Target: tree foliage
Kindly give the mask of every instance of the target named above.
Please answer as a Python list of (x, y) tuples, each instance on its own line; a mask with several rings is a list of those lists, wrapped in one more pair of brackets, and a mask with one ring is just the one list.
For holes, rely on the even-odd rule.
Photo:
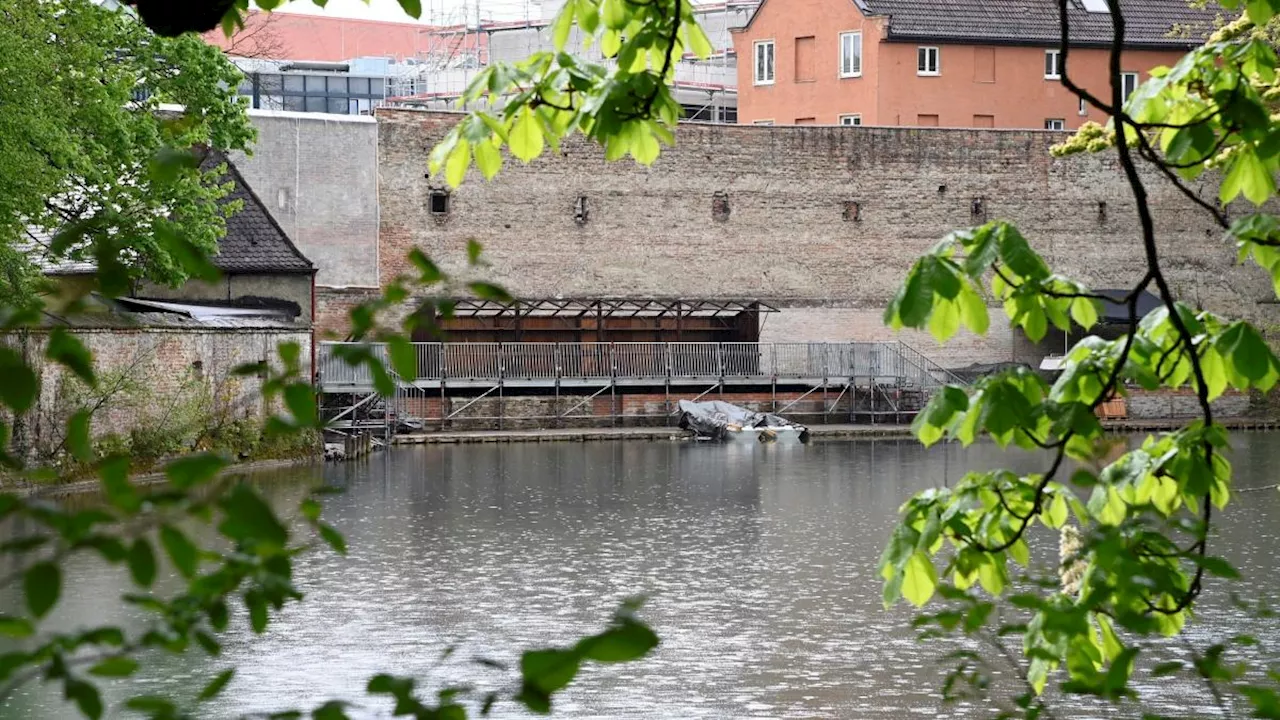
[[(1090, 125), (1054, 153), (1114, 152), (1130, 185), (1139, 221), (1132, 241), (1146, 258), (1146, 272), (1120, 297), (1106, 298), (1053, 270), (1015, 226), (1000, 221), (950, 234), (915, 264), (885, 314), (890, 326), (926, 329), (945, 341), (962, 326), (981, 334), (989, 327), (991, 300), (1034, 341), (1051, 327), (1090, 329), (1097, 321), (1100, 301), (1110, 300), (1128, 308), (1127, 332), (1113, 341), (1090, 335), (1072, 347), (1054, 383), (1026, 371), (1008, 371), (938, 393), (914, 425), (926, 445), (946, 438), (969, 444), (983, 438), (1039, 451), (1047, 458), (1044, 471), (1024, 475), (1005, 470), (971, 473), (954, 487), (929, 490), (908, 500), (883, 556), (884, 601), (942, 606), (917, 621), (927, 634), (960, 633), (983, 639), (994, 653), (1017, 666), (1028, 687), (1010, 713), (1034, 719), (1044, 714), (1046, 687), (1124, 702), (1134, 697), (1134, 675), (1140, 657), (1152, 680), (1180, 675), (1203, 682), (1225, 716), (1280, 717), (1279, 672), (1233, 663), (1232, 649), (1256, 641), (1245, 634), (1192, 652), (1190, 662), (1161, 657), (1168, 647), (1151, 639), (1181, 634), (1210, 579), (1233, 580), (1239, 573), (1211, 550), (1213, 514), (1229, 508), (1233, 495), (1228, 433), (1214, 418), (1212, 400), (1228, 389), (1269, 391), (1280, 378), (1280, 362), (1252, 324), (1183, 304), (1164, 276), (1146, 189), (1150, 181), (1167, 182), (1216, 220), (1241, 257), (1269, 272), (1280, 292), (1280, 218), (1269, 212), (1280, 158), (1280, 129), (1271, 117), (1277, 97), (1277, 56), (1267, 25), (1280, 11), (1280, 0), (1222, 0), (1222, 7), (1242, 13), (1172, 67), (1157, 69), (1129, 98), (1123, 95), (1121, 54), (1127, 19), (1119, 0), (1107, 0), (1113, 27), (1108, 94), (1092, 94), (1073, 82), (1066, 0), (1058, 0), (1064, 86), (1111, 118), (1107, 125)], [(504, 149), (526, 163), (576, 131), (602, 144), (607, 157), (652, 162), (671, 134), (679, 113), (667, 88), (675, 61), (687, 50), (702, 56), (708, 49), (685, 0), (572, 0), (552, 24), (556, 48), (512, 65), (496, 65), (480, 73), (465, 97), (491, 103), (466, 117), (431, 153), (430, 168), (456, 186), (474, 162), (486, 178), (500, 171)], [(1201, 417), (1174, 431), (1152, 435), (1116, 459), (1104, 456), (1105, 432), (1095, 413), (1101, 403), (1129, 388), (1190, 388), (1198, 399)], [(948, 656), (957, 663), (943, 690), (950, 699), (963, 685), (981, 691), (991, 682), (990, 658), (966, 648)], [(1060, 565), (1046, 576), (1030, 566), (1033, 526), (1060, 531)], [(573, 56), (566, 44), (574, 25), (611, 60), (598, 65)], [(1197, 177), (1217, 184), (1217, 203), (1203, 199), (1185, 183)], [(1136, 301), (1147, 290), (1159, 295), (1161, 307), (1139, 318)], [(1235, 201), (1250, 203), (1255, 211), (1230, 222), (1221, 205)], [(222, 20), (233, 27), (249, 0), (238, 0)], [(536, 666), (572, 665), (568, 657), (547, 655)], [(415, 0), (400, 0), (411, 16), (421, 10)]]
[[(217, 50), (188, 35), (170, 39), (152, 34), (131, 16), (101, 10), (85, 0), (0, 1), (0, 57), (6, 58), (6, 81), (0, 84), (0, 155), (0, 268), (32, 274), (26, 256), (15, 249), (17, 234), (32, 223), (56, 231), (50, 250), (54, 255), (95, 260), (94, 289), (108, 297), (123, 295), (138, 272), (173, 282), (187, 276), (217, 280), (210, 258), (222, 227), (221, 188), (195, 166), (193, 147), (243, 148), (252, 134), (234, 92), (240, 77)], [(21, 519), (20, 534), (0, 544), (8, 570), (0, 584), (20, 589), (23, 605), (0, 617), (0, 631), (16, 648), (0, 655), (0, 701), (33, 682), (53, 684), (88, 719), (106, 713), (98, 682), (133, 675), (151, 653), (196, 651), (217, 657), (237, 604), (252, 632), (266, 633), (276, 612), (304, 598), (294, 582), (295, 557), (322, 547), (345, 554), (345, 538), (322, 518), (322, 487), (301, 501), (293, 516), (279, 515), (254, 485), (224, 476), (230, 459), (213, 452), (187, 454), (163, 465), (164, 482), (146, 488), (135, 483), (129, 454), (95, 452), (86, 409), (66, 421), (65, 451), (99, 480), (103, 502), (82, 510), (15, 491), (0, 492), (0, 521)], [(368, 682), (368, 693), (388, 698), (396, 715), (458, 719), (508, 701), (542, 714), (585, 664), (626, 662), (645, 657), (659, 639), (637, 616), (639, 600), (623, 604), (606, 628), (567, 647), (533, 649), (523, 653), (516, 687), (479, 696), (464, 688), (447, 688), (426, 697), (410, 678), (379, 674)], [(27, 466), (25, 454), (15, 452), (11, 430), (33, 411), (41, 391), (34, 364), (12, 340), (33, 332), (48, 332), (44, 361), (60, 364), (92, 390), (99, 388), (93, 357), (72, 332), (38, 327), (45, 299), (37, 293), (3, 292), (0, 299), (0, 477), (8, 487), (65, 480), (53, 469)], [(77, 555), (91, 555), (120, 568), (134, 588), (119, 600), (146, 613), (150, 621), (137, 633), (112, 625), (59, 631), (45, 624), (69, 589), (63, 564)], [(379, 322), (379, 311), (405, 301), (411, 289), (504, 298), (504, 291), (481, 281), (458, 286), (419, 251), (409, 256), (418, 275), (390, 282), (380, 299), (351, 310), (355, 340), (377, 339), (403, 349), (414, 329), (428, 328), (452, 306), (439, 300), (433, 312), (411, 314), (398, 328)], [(242, 366), (235, 373), (261, 378), (264, 406), (281, 408), (265, 425), (273, 435), (315, 432), (323, 427), (301, 346), (285, 342), (271, 361)], [(225, 691), (235, 676), (232, 667), (205, 680), (191, 700), (140, 694), (124, 701), (124, 709), (159, 720), (204, 716), (202, 705)], [(386, 366), (367, 344), (346, 345), (346, 360), (373, 367), (380, 391), (391, 394), (395, 375), (415, 372), (415, 364)], [(271, 717), (337, 720), (347, 717), (345, 698), (304, 711), (285, 708)], [(143, 18), (177, 27), (197, 3), (154, 3)], [(160, 574), (172, 571), (183, 583), (171, 594), (157, 590)], [(472, 265), (483, 265), (478, 244), (467, 250)]]
[[(170, 284), (188, 276), (181, 252), (158, 238), (180, 235), (181, 243), (211, 254), (225, 231), (224, 214), (237, 208), (216, 202), (228, 193), (217, 172), (200, 172), (187, 148), (210, 146), (224, 150), (245, 149), (253, 136), (242, 101), (225, 89), (237, 87), (241, 74), (219, 52), (194, 36), (158, 38), (130, 16), (105, 10), (85, 0), (0, 0), (0, 58), (4, 58), (5, 80), (0, 87), (0, 213), (0, 288), (9, 294), (30, 296), (36, 277), (28, 255), (33, 251), (53, 258), (120, 263), (120, 282), (141, 276)], [(154, 160), (163, 148), (170, 148), (180, 162), (158, 164)], [(95, 258), (92, 249), (109, 247), (114, 251)], [(162, 111), (181, 107), (181, 115)], [(82, 242), (89, 233), (96, 242)]]

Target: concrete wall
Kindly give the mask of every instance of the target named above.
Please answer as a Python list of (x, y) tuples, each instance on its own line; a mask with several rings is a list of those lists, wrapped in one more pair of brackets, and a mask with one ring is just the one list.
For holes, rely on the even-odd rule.
[[(317, 285), (377, 287), (378, 188), (377, 183), (377, 125), (370, 117), (261, 111), (250, 111), (259, 136), (252, 156), (236, 155), (232, 158), (247, 181), (301, 252), (318, 266)], [(423, 167), (428, 148), (421, 149)]]
[[(39, 400), (29, 417), (35, 447), (50, 447), (59, 444), (68, 418), (81, 407), (99, 405), (90, 425), (95, 438), (110, 433), (126, 436), (136, 427), (171, 427), (176, 434), (187, 431), (182, 426), (186, 415), (205, 413), (226, 420), (245, 418), (263, 420), (272, 409), (264, 406), (258, 378), (232, 377), (231, 371), (240, 364), (276, 359), (278, 344), (294, 341), (301, 346), (304, 377), (309, 375), (310, 333), (306, 329), (272, 328), (227, 330), (195, 328), (80, 329), (74, 333), (93, 354), (100, 388), (89, 392), (64, 366), (43, 360), (44, 336), (38, 332), (30, 335), (28, 356), (37, 367), (41, 385)], [(18, 338), (7, 335), (0, 342), (17, 347)]]
[[(1050, 132), (849, 127), (682, 126), (676, 144), (648, 169), (628, 160), (606, 164), (599, 149), (578, 138), (565, 142), (560, 153), (525, 165), (510, 158), (495, 181), (486, 182), (474, 171), (452, 196), (450, 213), (435, 217), (429, 212), (430, 192), (444, 181), (424, 177), (425, 154), (459, 117), (444, 113), (379, 110), (379, 178), (382, 206), (378, 256), (382, 278), (410, 272), (404, 254), (418, 246), (451, 271), (466, 275), (466, 241), (479, 240), (491, 265), (483, 274), (521, 297), (680, 297), (688, 299), (762, 299), (787, 311), (764, 316), (763, 341), (864, 340), (887, 337), (878, 319), (913, 261), (950, 230), (998, 218), (1014, 221), (1056, 270), (1099, 289), (1132, 285), (1145, 271), (1134, 208), (1120, 169), (1110, 155), (1051, 158), (1047, 149), (1065, 136)], [(1235, 254), (1211, 219), (1159, 178), (1147, 182), (1168, 278), (1181, 299), (1214, 310), (1259, 320), (1276, 313), (1270, 281), (1260, 269), (1235, 266)], [(1019, 335), (1002, 327), (1000, 310), (993, 307), (993, 329), (987, 339), (960, 339), (954, 349), (940, 351), (931, 339), (909, 334), (906, 341), (951, 366), (1036, 358), (1061, 347), (1034, 350)], [(351, 297), (346, 294), (330, 303), (322, 296), (318, 325), (341, 332), (346, 325), (338, 311)], [(729, 217), (713, 220), (713, 203), (718, 192), (728, 199)], [(583, 226), (574, 221), (575, 202), (585, 196), (590, 217)], [(1210, 183), (1195, 186), (1212, 196)]]
[(247, 298), (265, 298), (289, 302), (298, 306), (298, 320), (308, 323), (312, 321), (312, 278), (307, 275), (226, 275), (214, 284), (192, 280), (177, 288), (147, 283), (139, 287), (138, 297), (161, 299), (235, 301)]

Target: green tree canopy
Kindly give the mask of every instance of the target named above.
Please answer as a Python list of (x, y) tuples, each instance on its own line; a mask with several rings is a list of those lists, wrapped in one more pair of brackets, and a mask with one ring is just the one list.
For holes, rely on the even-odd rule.
[[(245, 150), (254, 136), (242, 103), (233, 93), (242, 75), (220, 52), (191, 35), (174, 38), (157, 37), (130, 14), (103, 9), (86, 0), (0, 0), (0, 108), (0, 250), (0, 289), (29, 295), (35, 275), (25, 250), (39, 237), (55, 257), (96, 260), (120, 271), (107, 280), (119, 283), (128, 275), (175, 283), (185, 276), (183, 260), (175, 254), (175, 236), (211, 254), (225, 231), (224, 213), (235, 208), (217, 203), (229, 190), (214, 171), (200, 173), (192, 157), (164, 163), (162, 149), (208, 146), (226, 150)], [(54, 242), (48, 241), (69, 228), (75, 229)], [(93, 243), (75, 241), (91, 234)]]

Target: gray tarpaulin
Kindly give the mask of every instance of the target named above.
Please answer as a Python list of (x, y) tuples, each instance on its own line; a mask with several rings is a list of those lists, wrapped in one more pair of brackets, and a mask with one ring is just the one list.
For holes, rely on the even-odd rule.
[(728, 426), (734, 425), (744, 428), (770, 428), (793, 427), (805, 432), (806, 428), (776, 415), (756, 412), (721, 401), (712, 401), (698, 402), (682, 400), (678, 402), (681, 415), (679, 427), (694, 432), (697, 436), (718, 440), (725, 439)]

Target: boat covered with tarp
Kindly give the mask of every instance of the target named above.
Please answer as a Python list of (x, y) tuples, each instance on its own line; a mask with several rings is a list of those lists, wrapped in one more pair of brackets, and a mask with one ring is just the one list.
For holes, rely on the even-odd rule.
[(769, 442), (774, 441), (809, 442), (809, 428), (774, 414), (757, 412), (722, 401), (699, 401), (680, 400), (679, 404), (680, 418), (679, 427), (693, 433), (698, 439), (724, 442), (735, 441)]

